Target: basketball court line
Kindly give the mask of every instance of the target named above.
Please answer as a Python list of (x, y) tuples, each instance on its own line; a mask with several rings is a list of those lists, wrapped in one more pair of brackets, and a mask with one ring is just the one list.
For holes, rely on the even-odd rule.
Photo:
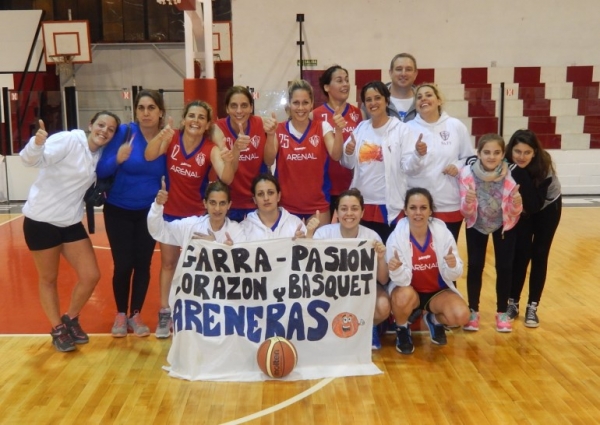
[(336, 378), (330, 377), (332, 378), (326, 378), (308, 389), (287, 400), (263, 410), (259, 411), (247, 416), (231, 421), (220, 424), (222, 425), (233, 425), (242, 424), (261, 417), (275, 412), (291, 405), (307, 397), (320, 390), (331, 382)]

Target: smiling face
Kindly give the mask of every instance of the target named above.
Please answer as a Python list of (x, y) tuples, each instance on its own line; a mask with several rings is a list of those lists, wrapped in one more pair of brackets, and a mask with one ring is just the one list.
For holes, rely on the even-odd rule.
[(209, 126), (208, 112), (205, 108), (198, 106), (191, 106), (188, 110), (183, 120), (184, 133), (194, 136), (201, 137)]
[(151, 97), (147, 96), (142, 96), (139, 100), (138, 104), (136, 108), (136, 119), (139, 124), (141, 128), (152, 129), (158, 129), (162, 115), (162, 112), (159, 107)]
[(520, 168), (524, 168), (528, 166), (531, 162), (535, 155), (535, 152), (533, 148), (527, 144), (519, 142), (520, 143), (515, 144), (512, 150), (512, 158), (513, 162), (519, 166)]
[(400, 57), (395, 60), (392, 67), (389, 71), (389, 74), (392, 84), (397, 87), (402, 89), (411, 87), (413, 85), (418, 73), (415, 65), (411, 59), (407, 57)]
[(430, 203), (427, 197), (420, 193), (417, 193), (410, 196), (406, 202), (405, 213), (409, 221), (409, 225), (411, 229), (423, 228), (428, 226), (428, 220), (433, 214)]
[(95, 152), (110, 141), (114, 135), (117, 129), (117, 121), (112, 117), (108, 115), (100, 115), (94, 122), (89, 125), (89, 129), (90, 133), (88, 137), (88, 143), (91, 151)]
[(496, 169), (501, 163), (504, 157), (504, 151), (502, 145), (498, 141), (494, 140), (490, 140), (481, 147), (478, 152), (478, 156), (485, 171), (492, 171)]
[(309, 119), (309, 115), (312, 110), (313, 103), (309, 92), (303, 89), (296, 89), (292, 94), (290, 101), (290, 115), (293, 122), (298, 122), (298, 123), (307, 121)]
[(416, 96), (416, 107), (417, 111), (421, 117), (425, 118), (429, 118), (437, 120), (440, 115), (440, 111), (442, 103), (441, 99), (438, 96), (433, 88), (429, 86), (423, 86), (418, 89)]
[(330, 83), (325, 85), (324, 88), (327, 93), (328, 97), (340, 103), (346, 102), (349, 96), (350, 89), (349, 78), (347, 72), (343, 69), (337, 69), (332, 75)]
[(259, 212), (268, 213), (273, 212), (277, 210), (281, 195), (278, 191), (274, 183), (270, 181), (265, 180), (261, 180), (255, 186), (253, 199), (258, 208)]
[[(252, 112), (252, 104), (251, 100), (247, 98), (244, 94), (237, 93), (232, 95), (226, 107), (226, 111), (230, 118), (233, 123), (241, 124), (245, 124), (248, 120)], [(236, 127), (236, 131), (238, 130)]]
[(365, 106), (372, 118), (382, 117), (387, 115), (386, 109), (387, 103), (384, 95), (380, 93), (380, 92), (373, 88), (370, 88), (365, 91), (364, 100)]
[(338, 217), (338, 221), (343, 228), (350, 231), (357, 230), (364, 212), (363, 208), (361, 206), (358, 198), (354, 196), (344, 196), (339, 198), (337, 210)]
[(211, 220), (211, 224), (216, 223), (222, 224), (225, 220), (226, 215), (232, 203), (229, 201), (227, 193), (222, 191), (212, 191), (208, 196), (208, 198), (203, 201)]

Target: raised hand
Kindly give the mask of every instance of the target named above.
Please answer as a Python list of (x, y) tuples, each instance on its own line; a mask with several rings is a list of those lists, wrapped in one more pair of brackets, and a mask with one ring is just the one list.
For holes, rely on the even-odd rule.
[(477, 198), (475, 189), (469, 188), (466, 193), (465, 197), (465, 201), (467, 204), (471, 204), (475, 202)]
[(160, 131), (159, 135), (161, 142), (162, 143), (166, 143), (170, 142), (173, 137), (175, 132), (173, 128), (173, 120), (171, 116), (169, 116), (167, 120), (167, 125)]
[(335, 127), (341, 130), (343, 130), (343, 129), (347, 124), (346, 120), (342, 117), (343, 107), (340, 105), (335, 109), (333, 117), (333, 121), (335, 125)]
[(458, 175), (459, 171), (457, 167), (455, 165), (451, 164), (447, 166), (446, 166), (442, 172), (443, 174), (448, 175), (452, 177), (456, 177)]
[(117, 164), (121, 164), (127, 160), (128, 160), (131, 154), (133, 147), (133, 143), (134, 137), (130, 137), (132, 138), (126, 143), (121, 144), (121, 145), (118, 150), (117, 155), (117, 159), (116, 157)]
[(312, 238), (315, 232), (320, 225), (321, 224), (320, 219), (320, 212), (318, 209), (315, 214), (311, 217), (306, 225), (307, 231), (305, 236), (309, 238)]
[(345, 149), (345, 154), (350, 156), (354, 154), (356, 147), (356, 141), (352, 132), (350, 135), (351, 141), (346, 144)]
[(276, 130), (277, 124), (278, 124), (276, 115), (273, 111), (270, 116), (272, 117), (267, 117), (263, 118), (263, 127), (266, 134), (274, 134)]
[(207, 229), (207, 233), (194, 232), (192, 236), (192, 239), (198, 239), (210, 241), (216, 241), (216, 238), (213, 232), (209, 229)]
[(227, 246), (231, 246), (235, 243), (228, 232), (225, 232), (225, 236), (226, 238), (224, 244), (229, 245)]
[(512, 201), (513, 205), (517, 206), (521, 206), (522, 204), (522, 197), (519, 191), (520, 186), (518, 183), (513, 189), (511, 192)]
[(225, 163), (229, 163), (233, 162), (234, 158), (234, 156), (231, 150), (227, 149), (226, 147), (222, 147), (220, 150), (220, 154), (221, 158)]
[(457, 262), (456, 257), (453, 253), (452, 248), (453, 247), (450, 247), (447, 254), (443, 257), (448, 267), (452, 268), (456, 267)]
[(377, 254), (378, 260), (382, 260), (385, 258), (386, 248), (386, 247), (382, 242), (375, 240), (373, 244), (374, 249), (376, 254)]
[(34, 141), (37, 146), (43, 146), (47, 140), (48, 134), (46, 131), (44, 122), (40, 119), (38, 122), (39, 124), (39, 128), (35, 135), (35, 137)]
[(401, 267), (403, 263), (401, 261), (398, 253), (397, 250), (394, 250), (394, 255), (390, 260), (388, 263), (388, 268), (390, 271), (394, 271)]
[(250, 137), (244, 133), (243, 127), (243, 123), (238, 123), (239, 128), (239, 132), (238, 137), (234, 143), (235, 148), (240, 152), (247, 150), (250, 143)]
[(421, 156), (423, 156), (427, 154), (427, 144), (421, 140), (423, 136), (424, 135), (420, 134), (417, 141), (415, 146), (417, 153)]
[(298, 238), (304, 238), (306, 235), (304, 231), (302, 231), (303, 223), (299, 223), (295, 232), (295, 234), (292, 240), (296, 240)]
[(161, 180), (161, 188), (157, 194), (156, 198), (155, 202), (159, 205), (163, 205), (167, 202), (168, 198), (168, 192), (166, 188), (165, 176), (163, 176)]

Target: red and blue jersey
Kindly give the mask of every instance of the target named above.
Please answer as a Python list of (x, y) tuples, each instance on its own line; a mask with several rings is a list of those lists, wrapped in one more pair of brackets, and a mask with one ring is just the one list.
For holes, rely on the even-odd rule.
[[(329, 177), (331, 184), (330, 195), (338, 195), (345, 190), (349, 189), (353, 175), (353, 171), (343, 166), (337, 161), (331, 160), (329, 166)], [(342, 114), (347, 123), (342, 133), (345, 142), (352, 132), (362, 120), (360, 109), (348, 103)], [(319, 120), (325, 121), (332, 125), (335, 132), (335, 124), (333, 120), (333, 116), (335, 111), (331, 109), (329, 105), (325, 103), (321, 106), (313, 110), (313, 117)]]
[(321, 120), (311, 120), (308, 127), (300, 138), (296, 138), (289, 130), (290, 121), (278, 124), (276, 131), (277, 141), (279, 145), (276, 166), (276, 172), (281, 188), (281, 206), (293, 214), (314, 214), (316, 210), (329, 211), (329, 202), (330, 184), (328, 173), (329, 155), (324, 140)]
[(437, 292), (448, 287), (440, 275), (437, 256), (433, 247), (432, 233), (428, 231), (426, 240), (424, 246), (420, 246), (411, 234), (410, 239), (413, 253), (412, 264), (412, 277), (411, 286), (419, 293), (430, 293)]
[[(240, 152), (237, 171), (232, 182), (229, 186), (231, 195), (232, 209), (254, 209), (255, 205), (252, 199), (251, 182), (258, 174), (269, 171), (264, 161), (264, 149), (266, 142), (266, 136), (261, 118), (256, 116), (250, 116), (247, 128), (246, 133), (250, 138), (250, 143), (246, 151)], [(235, 141), (238, 137), (239, 131), (235, 129), (231, 124), (230, 117), (219, 119), (216, 124), (222, 131), (224, 135), (224, 141), (228, 149), (232, 149)], [(213, 169), (210, 176), (211, 181), (218, 179)]]
[(208, 181), (208, 175), (211, 168), (211, 151), (215, 145), (205, 135), (199, 145), (191, 152), (186, 152), (180, 131), (176, 131), (166, 151), (167, 175), (167, 188), (169, 195), (164, 207), (164, 214), (175, 217), (187, 217), (205, 214), (205, 208), (203, 202), (203, 197)]

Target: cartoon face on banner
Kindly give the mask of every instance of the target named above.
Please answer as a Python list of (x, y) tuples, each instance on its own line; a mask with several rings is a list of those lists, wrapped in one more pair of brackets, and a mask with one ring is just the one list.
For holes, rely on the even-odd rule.
[(332, 322), (332, 327), (333, 331), (338, 337), (343, 338), (348, 338), (354, 336), (358, 331), (359, 325), (364, 325), (364, 321), (359, 321), (357, 317), (352, 313), (344, 312), (337, 315)]

